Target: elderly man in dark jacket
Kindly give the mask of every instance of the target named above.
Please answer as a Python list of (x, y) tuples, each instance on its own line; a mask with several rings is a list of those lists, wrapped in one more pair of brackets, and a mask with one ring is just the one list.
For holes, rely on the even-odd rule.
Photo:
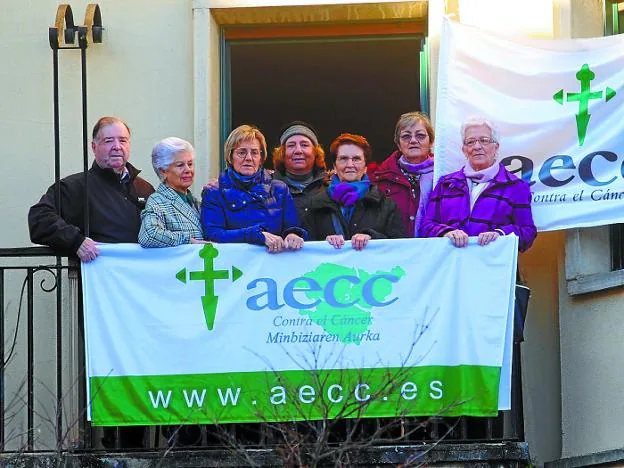
[[(130, 153), (130, 130), (126, 123), (116, 117), (101, 117), (93, 128), (92, 150), (96, 159), (88, 173), (88, 195), (85, 190), (85, 178), (83, 173), (72, 174), (60, 181), (60, 193), (57, 193), (56, 186), (52, 185), (42, 197), (39, 202), (31, 207), (28, 216), (30, 235), (32, 242), (49, 246), (64, 255), (76, 255), (85, 263), (97, 258), (99, 251), (96, 242), (119, 243), (136, 243), (141, 222), (140, 213), (144, 207), (147, 199), (154, 191), (152, 185), (137, 175), (141, 172), (128, 163)], [(86, 223), (84, 217), (84, 206), (88, 196), (89, 205), (89, 233), (86, 232)], [(57, 206), (57, 197), (60, 197), (60, 206)]]
[[(140, 215), (148, 197), (155, 191), (152, 185), (137, 175), (141, 172), (128, 163), (130, 152), (130, 129), (124, 121), (115, 117), (101, 117), (94, 126), (92, 134), (92, 149), (96, 159), (88, 172), (88, 194), (83, 173), (73, 174), (60, 181), (58, 193), (55, 185), (51, 186), (36, 205), (31, 206), (28, 217), (31, 242), (48, 245), (62, 255), (74, 255), (84, 262), (90, 262), (99, 255), (97, 242), (116, 243), (136, 243), (141, 222)], [(120, 427), (120, 448), (143, 447), (144, 427)], [(115, 428), (105, 428), (104, 447), (113, 448), (115, 444)], [(89, 221), (85, 221), (85, 202), (89, 203)]]

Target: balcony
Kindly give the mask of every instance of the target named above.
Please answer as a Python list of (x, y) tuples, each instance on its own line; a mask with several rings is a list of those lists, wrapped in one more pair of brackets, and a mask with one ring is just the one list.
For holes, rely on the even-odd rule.
[(104, 448), (102, 444), (103, 430), (90, 425), (86, 419), (85, 404), (84, 354), (79, 265), (70, 259), (55, 256), (47, 247), (0, 249), (0, 301), (3, 313), (0, 323), (0, 353), (3, 365), (0, 371), (0, 463), (32, 464), (36, 466), (142, 466), (163, 463), (178, 466), (202, 466), (354, 464), (375, 465), (387, 464), (465, 466), (524, 466), (530, 463), (527, 445), (524, 441), (519, 346), (514, 344), (514, 367), (512, 387), (512, 411), (500, 412), (497, 418), (442, 417), (416, 418), (353, 419), (290, 423), (226, 424), (215, 426), (197, 426), (197, 436), (193, 446), (181, 446), (180, 426), (165, 428), (154, 426), (143, 431), (143, 448), (121, 448), (117, 429), (111, 429), (115, 447)]

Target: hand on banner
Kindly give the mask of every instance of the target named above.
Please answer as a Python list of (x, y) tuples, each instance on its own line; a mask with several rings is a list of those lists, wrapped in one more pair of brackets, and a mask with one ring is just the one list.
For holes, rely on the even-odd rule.
[(483, 246), (497, 239), (500, 235), (498, 232), (490, 231), (478, 234), (478, 243)]
[(366, 246), (368, 242), (371, 238), (371, 236), (367, 234), (358, 233), (353, 236), (351, 240), (352, 242), (352, 247), (357, 250), (361, 250), (366, 247)]
[(329, 243), (337, 249), (341, 249), (344, 244), (345, 243), (344, 238), (342, 235), (329, 235), (325, 238)]
[(190, 243), (193, 244), (208, 244), (212, 243), (210, 241), (200, 240), (196, 239), (191, 237), (190, 239)]
[(286, 236), (284, 240), (284, 244), (286, 249), (294, 250), (298, 250), (302, 248), (304, 244), (304, 239), (299, 236), (293, 233), (291, 233)]
[(89, 237), (85, 237), (84, 241), (82, 243), (78, 249), (76, 253), (79, 258), (83, 262), (87, 263), (95, 259), (100, 253), (96, 242)]
[(284, 240), (279, 236), (273, 234), (269, 232), (262, 232), (265, 238), (265, 243), (267, 250), (271, 253), (276, 253), (280, 252), (284, 249), (285, 245), (284, 244)]
[(468, 243), (468, 235), (464, 231), (460, 229), (456, 229), (448, 232), (443, 236), (449, 238), (455, 247), (465, 247)]

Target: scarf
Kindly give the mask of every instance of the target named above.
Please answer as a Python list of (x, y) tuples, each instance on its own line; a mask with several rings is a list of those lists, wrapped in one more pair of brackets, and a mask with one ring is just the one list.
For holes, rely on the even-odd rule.
[(466, 164), (464, 168), (464, 176), (472, 182), (476, 184), (488, 182), (495, 178), (498, 173), (500, 168), (499, 164), (495, 163), (489, 167), (478, 171), (474, 170), (470, 164)]
[(398, 161), (399, 167), (408, 180), (413, 190), (419, 189), (419, 195), (418, 206), (415, 217), (414, 226), (414, 237), (419, 237), (419, 231), (425, 214), (429, 196), (433, 188), (433, 169), (434, 164), (433, 155), (421, 163), (413, 164), (408, 161), (402, 154)]
[(235, 171), (231, 166), (227, 168), (226, 172), (231, 180), (237, 185), (246, 190), (247, 190), (253, 186), (261, 183), (261, 177), (263, 169), (261, 168), (255, 173), (251, 175), (247, 176), (241, 174)]
[(341, 212), (346, 220), (349, 221), (353, 214), (355, 207), (355, 203), (366, 195), (370, 188), (370, 181), (367, 175), (364, 175), (360, 181), (348, 182), (341, 182), (336, 174), (334, 175), (328, 188), (328, 191), (330, 198), (340, 205)]
[(478, 171), (474, 170), (470, 164), (466, 164), (464, 168), (464, 174), (469, 183), (468, 186), (470, 197), (470, 207), (471, 213), (477, 200), (481, 194), (486, 188), (491, 180), (497, 175), (500, 168), (496, 163), (489, 167)]
[(288, 171), (285, 171), (285, 179), (288, 185), (293, 187), (302, 192), (313, 180), (314, 176), (313, 172), (303, 175), (299, 175), (293, 174)]

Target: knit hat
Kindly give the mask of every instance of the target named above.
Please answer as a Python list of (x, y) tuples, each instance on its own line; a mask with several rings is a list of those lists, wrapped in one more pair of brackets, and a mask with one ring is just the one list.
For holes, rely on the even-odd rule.
[(281, 145), (283, 145), (287, 139), (294, 135), (302, 135), (310, 139), (314, 145), (318, 145), (318, 138), (314, 129), (311, 125), (305, 122), (301, 121), (293, 121), (286, 126), (281, 135), (279, 140)]

